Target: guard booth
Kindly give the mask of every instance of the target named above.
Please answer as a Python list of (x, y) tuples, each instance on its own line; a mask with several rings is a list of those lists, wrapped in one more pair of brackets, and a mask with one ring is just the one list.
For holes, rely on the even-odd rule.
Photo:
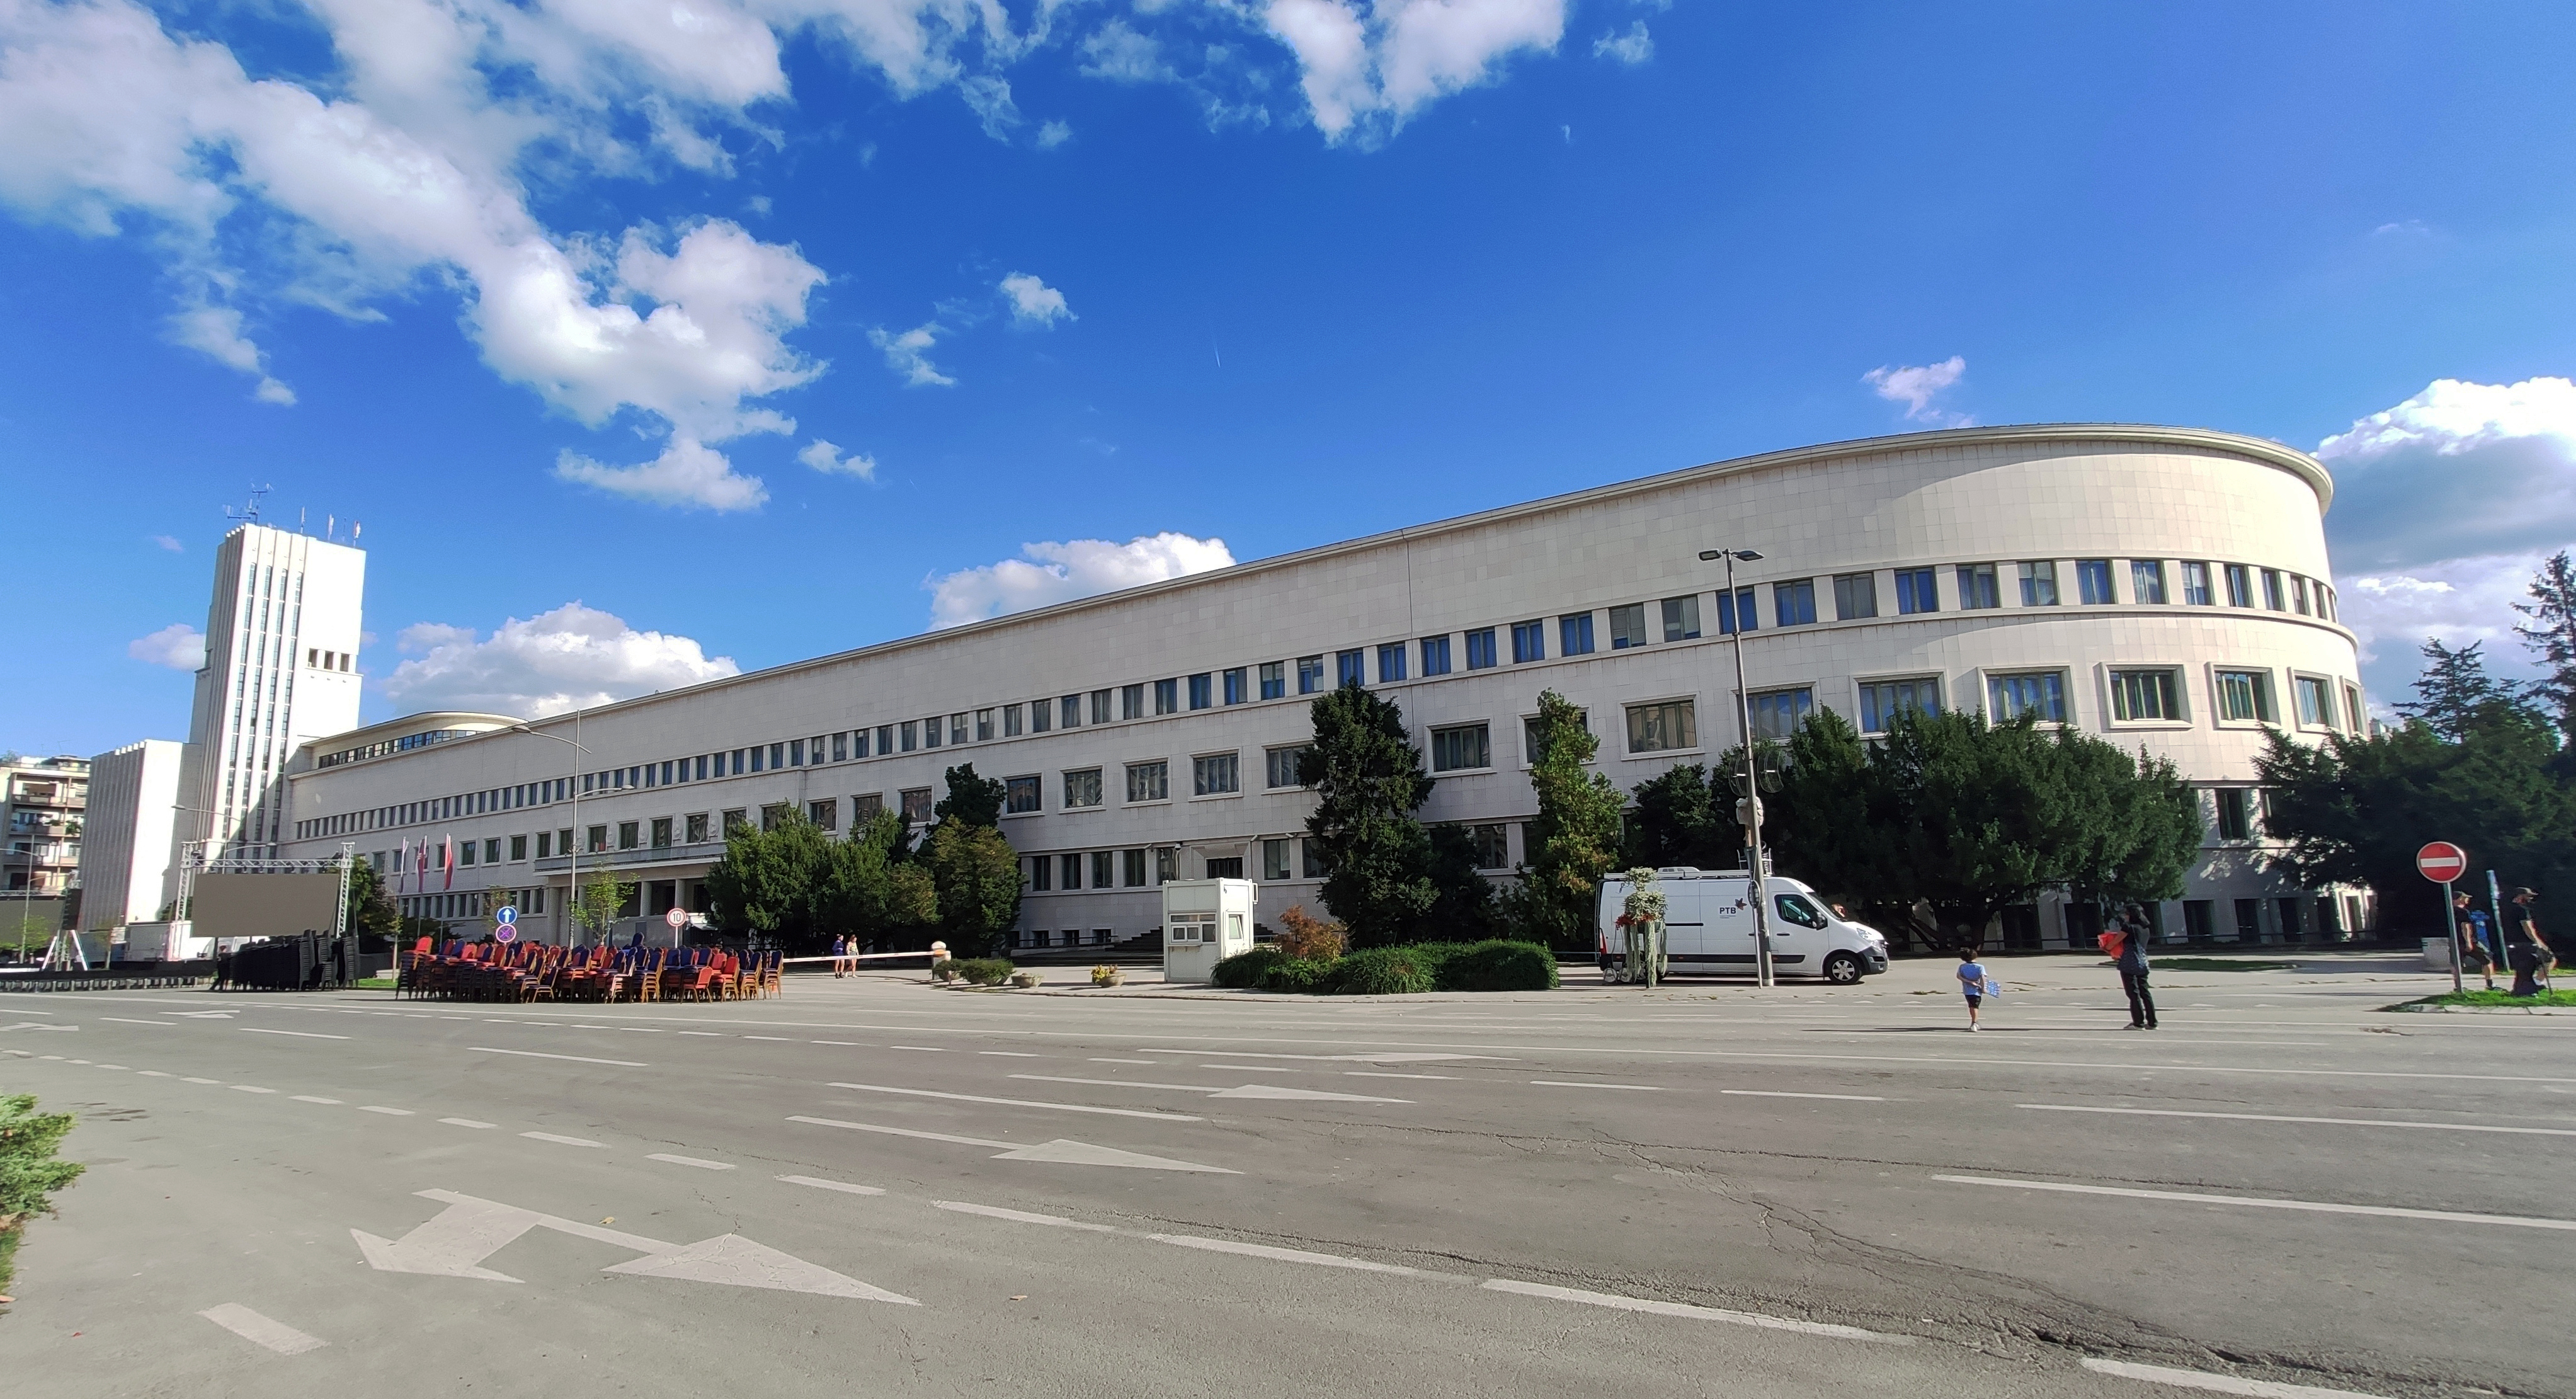
[(1163, 947), (1165, 980), (1176, 983), (1210, 983), (1216, 962), (1249, 950), (1254, 946), (1254, 907), (1258, 884), (1239, 878), (1166, 881), (1161, 887), (1163, 903)]

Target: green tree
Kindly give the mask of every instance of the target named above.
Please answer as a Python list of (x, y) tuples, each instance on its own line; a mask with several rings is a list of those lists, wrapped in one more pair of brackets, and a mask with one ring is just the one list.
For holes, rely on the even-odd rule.
[(371, 863), (362, 857), (352, 861), (346, 899), (346, 927), (349, 932), (367, 937), (387, 937), (399, 933), (402, 921), (397, 907)]
[(2436, 638), (2428, 638), (2419, 649), (2426, 665), (2412, 685), (2417, 698), (2396, 703), (2393, 708), (2408, 719), (2422, 723), (2445, 741), (2458, 742), (2477, 717), (2492, 706), (2521, 704), (2516, 684), (2489, 675), (2479, 641), (2453, 650)]
[(727, 833), (725, 855), (704, 879), (713, 906), (712, 920), (721, 931), (737, 936), (755, 937), (801, 956), (826, 948), (834, 930), (825, 914), (823, 895), (829, 884), (835, 841), (799, 813), (789, 810), (765, 830), (739, 826)]
[(1436, 903), (1439, 893), (1431, 877), (1431, 840), (1415, 814), (1427, 800), (1434, 784), (1423, 770), (1421, 755), (1408, 740), (1399, 706), (1348, 682), (1316, 700), (1311, 707), (1314, 739), (1298, 760), (1300, 782), (1317, 790), (1318, 807), (1307, 823), (1310, 845), (1327, 871), (1320, 895), (1330, 911), (1348, 928), (1354, 949), (1409, 941)]
[(935, 890), (939, 927), (954, 951), (989, 950), (1016, 925), (1021, 897), (1020, 859), (995, 827), (945, 819), (934, 828), (927, 843), (925, 862)]
[(1718, 787), (1723, 785), (1723, 765), (1716, 780), (1702, 763), (1677, 764), (1637, 785), (1633, 793), (1634, 809), (1627, 824), (1625, 854), (1627, 865), (1651, 868), (1686, 866), (1702, 868), (1732, 868), (1742, 863), (1732, 854), (1739, 844), (1728, 838), (1735, 829), (1731, 820), (1722, 820)]
[(588, 879), (580, 888), (568, 907), (569, 916), (575, 927), (585, 929), (595, 936), (605, 936), (627, 907), (637, 896), (640, 886), (634, 882), (617, 880), (612, 873), (601, 871)]
[(1537, 816), (1526, 826), (1521, 882), (1507, 902), (1511, 925), (1522, 937), (1562, 950), (1586, 950), (1595, 944), (1595, 910), (1602, 877), (1620, 867), (1623, 800), (1611, 779), (1588, 768), (1600, 747), (1581, 710), (1552, 689), (1539, 695), (1537, 716), (1530, 729), (1534, 747), (1531, 779), (1537, 799)]
[(2543, 678), (2531, 688), (2535, 697), (2553, 709), (2564, 747), (2576, 753), (2576, 567), (2564, 549), (2545, 562), (2528, 587), (2531, 602), (2514, 604), (2514, 610), (2529, 621), (2516, 624), (2515, 631), (2546, 669)]
[(944, 773), (948, 794), (935, 805), (934, 814), (939, 822), (961, 821), (965, 824), (997, 829), (1006, 793), (1006, 784), (1000, 780), (979, 777), (970, 763), (947, 769)]

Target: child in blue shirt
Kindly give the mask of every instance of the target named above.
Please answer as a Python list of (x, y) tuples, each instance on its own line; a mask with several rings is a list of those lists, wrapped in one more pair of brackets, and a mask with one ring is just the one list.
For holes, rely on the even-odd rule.
[(1966, 1001), (1970, 1032), (1976, 1032), (1979, 1027), (1979, 1011), (1988, 981), (1988, 972), (1976, 959), (1975, 949), (1962, 948), (1959, 953), (1961, 963), (1956, 973)]

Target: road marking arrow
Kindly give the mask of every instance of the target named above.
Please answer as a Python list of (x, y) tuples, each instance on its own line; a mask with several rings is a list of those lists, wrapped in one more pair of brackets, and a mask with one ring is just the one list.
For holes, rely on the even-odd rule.
[(1060, 1139), (1032, 1146), (999, 1141), (807, 1116), (791, 1116), (786, 1120), (843, 1129), (997, 1149), (999, 1154), (991, 1159), (1022, 1160), (1222, 1174), (1239, 1174), (1233, 1170)]

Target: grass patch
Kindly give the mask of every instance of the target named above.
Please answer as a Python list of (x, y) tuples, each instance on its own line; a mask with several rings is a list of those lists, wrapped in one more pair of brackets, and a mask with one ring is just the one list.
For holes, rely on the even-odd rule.
[(14, 1223), (8, 1227), (0, 1228), (0, 1296), (7, 1296), (14, 1274), (14, 1258), (22, 1233), (22, 1227)]
[(2154, 970), (2225, 972), (2277, 970), (2293, 970), (2300, 964), (2290, 961), (2228, 958), (2154, 956), (2150, 953)]
[(55, 1159), (57, 1145), (75, 1124), (71, 1114), (36, 1114), (36, 1099), (31, 1095), (0, 1096), (0, 1294), (5, 1294), (11, 1279), (14, 1255), (25, 1221), (34, 1214), (50, 1212), (50, 1193), (69, 1185), (85, 1169), (79, 1164)]
[(397, 980), (391, 977), (375, 977), (361, 979), (351, 984), (360, 989), (392, 990), (397, 988), (398, 984)]
[(2576, 990), (2552, 989), (2531, 997), (2517, 997), (2504, 990), (2471, 989), (2402, 1003), (2389, 1009), (2433, 1008), (2452, 1006), (2524, 1008), (2536, 1006), (2576, 1008)]

